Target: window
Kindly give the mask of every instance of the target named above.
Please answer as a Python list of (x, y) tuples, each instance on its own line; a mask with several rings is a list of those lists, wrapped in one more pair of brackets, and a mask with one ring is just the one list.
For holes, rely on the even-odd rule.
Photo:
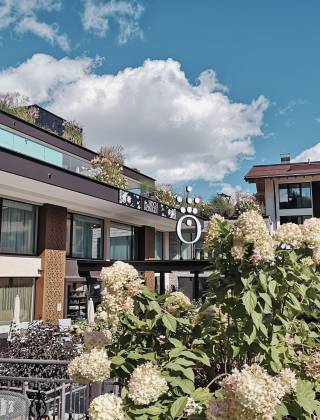
[(92, 168), (92, 166), (89, 162), (45, 145), (36, 139), (32, 140), (26, 137), (14, 134), (13, 132), (6, 130), (0, 127), (0, 146), (40, 160), (74, 172), (89, 176), (88, 174)]
[(280, 216), (280, 224), (288, 223), (303, 224), (303, 222), (307, 219), (312, 217), (308, 215), (299, 215), (297, 216)]
[(111, 223), (110, 228), (110, 255), (112, 260), (135, 260), (137, 253), (137, 244), (138, 236), (136, 230), (133, 226), (115, 223)]
[(67, 252), (69, 256), (76, 258), (101, 259), (103, 258), (103, 221), (99, 219), (89, 217), (76, 214), (69, 214), (67, 224)]
[(155, 256), (156, 260), (162, 260), (163, 258), (163, 232), (157, 231), (155, 233)]
[(0, 252), (3, 253), (13, 254), (32, 255), (36, 254), (37, 218), (37, 207), (29, 204), (3, 199), (1, 205), (0, 247)]
[(14, 301), (17, 294), (20, 298), (20, 322), (29, 322), (33, 320), (34, 310), (34, 279), (26, 278), (1, 278), (0, 285), (0, 325), (7, 325), (11, 323), (13, 314)]
[(293, 183), (289, 184), (279, 184), (279, 205), (280, 209), (288, 209), (307, 208), (311, 208), (311, 192), (310, 183)]
[[(180, 259), (187, 260), (193, 259), (194, 257), (194, 245), (192, 244), (187, 244), (183, 242), (180, 242)], [(184, 231), (183, 233), (182, 231), (183, 237), (183, 238), (189, 242), (190, 242), (195, 238), (195, 234), (192, 232), (188, 231)]]

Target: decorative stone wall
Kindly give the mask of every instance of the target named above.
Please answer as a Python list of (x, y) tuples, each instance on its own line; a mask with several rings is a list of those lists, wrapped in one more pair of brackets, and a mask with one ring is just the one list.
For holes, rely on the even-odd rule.
[(43, 265), (43, 288), (42, 311), (42, 319), (48, 322), (56, 324), (59, 319), (63, 318), (64, 300), (64, 287), (65, 275), (66, 251), (52, 250), (47, 249), (43, 251), (42, 256), (41, 254)]

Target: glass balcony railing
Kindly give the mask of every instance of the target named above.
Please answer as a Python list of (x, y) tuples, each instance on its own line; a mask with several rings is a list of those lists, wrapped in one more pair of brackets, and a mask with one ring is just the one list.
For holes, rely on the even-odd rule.
[(68, 170), (85, 175), (90, 176), (90, 171), (92, 171), (92, 165), (88, 162), (66, 153), (47, 146), (38, 141), (29, 139), (29, 138), (18, 135), (1, 127), (0, 128), (0, 146), (14, 151), (40, 160)]

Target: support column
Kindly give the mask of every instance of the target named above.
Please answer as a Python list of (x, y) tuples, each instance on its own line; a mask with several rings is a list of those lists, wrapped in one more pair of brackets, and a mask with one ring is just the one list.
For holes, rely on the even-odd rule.
[(45, 204), (40, 210), (39, 219), (39, 253), (41, 256), (41, 265), (42, 275), (37, 284), (36, 303), (36, 318), (41, 319), (54, 324), (58, 322), (58, 319), (63, 318), (64, 300), (65, 267), (66, 261), (66, 233), (67, 209), (65, 208), (49, 204)]
[[(143, 226), (140, 231), (139, 257), (139, 259), (144, 260), (155, 259), (155, 230), (153, 227)], [(145, 271), (144, 275), (146, 286), (150, 288), (153, 292), (155, 289), (155, 275), (153, 271)]]

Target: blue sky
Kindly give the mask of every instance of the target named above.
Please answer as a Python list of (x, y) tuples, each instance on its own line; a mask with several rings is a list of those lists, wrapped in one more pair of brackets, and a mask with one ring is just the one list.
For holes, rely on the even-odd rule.
[[(183, 104), (183, 132), (180, 123), (166, 132), (173, 143), (176, 136), (181, 137), (175, 151), (171, 154), (167, 144), (162, 145), (171, 160), (170, 167), (152, 157), (153, 146), (155, 157), (160, 153), (161, 141), (159, 134), (153, 138), (152, 127), (160, 123), (147, 111), (155, 106), (155, 112), (159, 115), (156, 92), (137, 82), (140, 92), (134, 91), (128, 100), (134, 98), (138, 108), (143, 108), (140, 101), (151, 101), (150, 96), (155, 95), (152, 102), (148, 102), (142, 118), (151, 120), (150, 125), (134, 125), (129, 127), (128, 135), (136, 139), (148, 132), (148, 149), (144, 140), (137, 149), (127, 141), (124, 146), (131, 156), (137, 151), (138, 158), (131, 161), (153, 175), (153, 165), (158, 165), (160, 175), (170, 173), (177, 187), (190, 183), (201, 196), (208, 197), (221, 190), (229, 191), (238, 186), (249, 189), (242, 178), (253, 164), (278, 163), (280, 153), (290, 153), (293, 158), (312, 147), (307, 156), (313, 159), (320, 159), (320, 150), (316, 146), (320, 141), (320, 99), (319, 95), (320, 65), (320, 2), (315, 0), (249, 1), (188, 0), (94, 1), (67, 0), (60, 3), (49, 0), (20, 0), (10, 9), (6, 0), (0, 0), (0, 26), (1, 56), (0, 91), (12, 90), (15, 85), (30, 97), (71, 118), (85, 118), (85, 130), (90, 130), (88, 146), (97, 147), (90, 139), (101, 136), (93, 130), (97, 123), (94, 119), (86, 121), (87, 109), (79, 111), (80, 98), (70, 100), (72, 106), (61, 106), (61, 99), (52, 94), (53, 85), (45, 85), (46, 95), (34, 94), (25, 85), (21, 66), (37, 54), (44, 54), (55, 61), (45, 63), (44, 72), (59, 72), (54, 64), (67, 57), (78, 66), (80, 57), (99, 58), (89, 69), (81, 70), (84, 78), (90, 72), (90, 83), (98, 76), (115, 75), (127, 68), (140, 69), (147, 58), (151, 63), (170, 58), (180, 65), (190, 86), (198, 86), (197, 78), (204, 70), (211, 69), (216, 72), (218, 81), (228, 89), (213, 89), (222, 93), (230, 103), (249, 104), (263, 94), (265, 101), (260, 113), (247, 118), (263, 119), (247, 130), (248, 121), (239, 122), (239, 138), (244, 135), (251, 138), (251, 151), (247, 150), (244, 157), (239, 150), (230, 156), (231, 164), (221, 162), (222, 157), (215, 156), (215, 146), (199, 157), (206, 163), (201, 168), (196, 165), (198, 157), (189, 142), (182, 143), (190, 123), (194, 143), (197, 144), (197, 129), (202, 140), (198, 146), (204, 148), (209, 141), (215, 142), (215, 133), (229, 129), (226, 122), (221, 129), (218, 120), (209, 134), (190, 108)], [(93, 22), (91, 17), (84, 18), (85, 7), (96, 6), (100, 12), (105, 5), (109, 5), (99, 22)], [(116, 124), (105, 127), (104, 136), (106, 144), (122, 139), (116, 131)], [(107, 118), (116, 118), (124, 107), (107, 104)], [(125, 110), (127, 120), (136, 119), (131, 107)], [(166, 100), (174, 101), (173, 95), (164, 95), (161, 110), (165, 109)], [(174, 167), (174, 160), (189, 167), (182, 176), (182, 167)], [(146, 72), (155, 72), (161, 78), (161, 72), (154, 64)], [(174, 67), (175, 87), (179, 82), (180, 72)], [(218, 114), (211, 108), (210, 121)], [(139, 76), (131, 75), (131, 87)], [(258, 128), (264, 133), (258, 136), (253, 134)], [(205, 175), (212, 160), (211, 174)], [(88, 96), (88, 90), (83, 94), (79, 88), (79, 96)], [(232, 147), (232, 138), (226, 146), (226, 150)], [(146, 88), (146, 97), (141, 96), (141, 91)], [(169, 116), (164, 112), (163, 125)], [(124, 83), (116, 77), (113, 82)], [(76, 75), (70, 80), (79, 82)], [(215, 166), (220, 175), (215, 177)], [(64, 89), (63, 80), (58, 85)], [(38, 88), (35, 79), (34, 92)], [(119, 119), (119, 124), (123, 125), (123, 119)], [(165, 183), (171, 181), (164, 176)], [(23, 4), (29, 6), (24, 11)]]

